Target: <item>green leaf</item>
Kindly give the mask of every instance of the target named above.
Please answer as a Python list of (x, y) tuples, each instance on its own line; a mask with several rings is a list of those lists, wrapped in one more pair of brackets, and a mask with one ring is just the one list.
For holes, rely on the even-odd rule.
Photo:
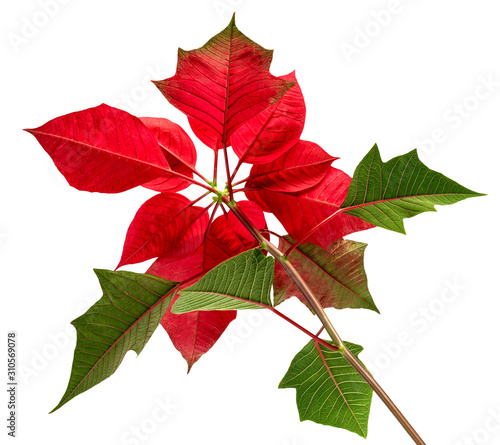
[(436, 211), (434, 205), (448, 205), (472, 197), (483, 196), (464, 187), (443, 175), (428, 168), (419, 160), (416, 149), (405, 155), (396, 157), (384, 164), (376, 144), (360, 163), (356, 169), (345, 199), (341, 207), (347, 213), (358, 217), (375, 225), (401, 233), (405, 233), (403, 218), (408, 218), (427, 211)]
[[(364, 308), (379, 312), (370, 294), (363, 262), (365, 249), (367, 244), (337, 238), (326, 250), (312, 243), (301, 244), (288, 255), (288, 259), (301, 275), (306, 280), (323, 307), (334, 307), (338, 309), (349, 308)], [(299, 298), (306, 306), (310, 307), (308, 302), (284, 270), (277, 264), (275, 269), (274, 286), (274, 301), (276, 305), (293, 296)], [(291, 237), (287, 236), (280, 240), (279, 248), (282, 252), (286, 250), (295, 242)]]
[[(278, 388), (293, 388), (297, 389), (296, 398), (300, 421), (311, 420), (317, 423), (346, 429), (366, 438), (368, 420), (372, 395), (372, 389), (339, 352), (330, 350), (311, 340), (294, 358), (286, 374), (280, 383)], [(361, 346), (346, 342), (344, 343), (356, 357), (363, 350)]]
[(140, 353), (160, 322), (172, 299), (171, 291), (179, 284), (155, 276), (122, 271), (95, 270), (103, 291), (103, 296), (84, 314), (72, 322), (77, 331), (77, 341), (69, 384), (60, 402), (51, 412), (55, 411), (76, 396), (103, 381), (114, 373), (129, 350)]
[(274, 270), (274, 258), (265, 256), (259, 249), (251, 249), (232, 258), (220, 264), (209, 272), (195, 284), (181, 291), (179, 297), (172, 307), (172, 312), (178, 314), (199, 310), (222, 310), (255, 309), (266, 306), (272, 306), (270, 294), (272, 285)]

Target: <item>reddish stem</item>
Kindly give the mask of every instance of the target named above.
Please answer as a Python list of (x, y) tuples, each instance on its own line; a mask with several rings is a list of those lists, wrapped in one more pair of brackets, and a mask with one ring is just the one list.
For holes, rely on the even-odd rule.
[(299, 273), (280, 250), (266, 239), (241, 210), (236, 203), (223, 196), (224, 201), (234, 213), (240, 221), (254, 237), (278, 262), (283, 268), (309, 303), (320, 320), (322, 324), (341, 353), (351, 365), (357, 371), (376, 393), (407, 432), (417, 445), (425, 445), (425, 443), (400, 411), (378, 383), (368, 371), (350, 351), (346, 346), (333, 326), (324, 309), (317, 298)]

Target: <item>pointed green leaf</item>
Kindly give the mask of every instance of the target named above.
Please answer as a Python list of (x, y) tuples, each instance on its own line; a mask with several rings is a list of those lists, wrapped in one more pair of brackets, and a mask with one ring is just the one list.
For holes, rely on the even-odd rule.
[(160, 322), (172, 299), (171, 291), (179, 284), (155, 276), (122, 271), (95, 270), (103, 291), (103, 296), (84, 314), (72, 322), (77, 331), (77, 341), (71, 374), (67, 389), (60, 402), (52, 411), (57, 410), (71, 399), (101, 382), (113, 374), (121, 363), (126, 353), (130, 350), (140, 353)]
[[(333, 241), (326, 250), (312, 243), (301, 244), (288, 255), (288, 259), (298, 271), (306, 280), (323, 307), (334, 307), (338, 309), (349, 308), (364, 308), (379, 312), (370, 294), (363, 262), (365, 249), (367, 244), (342, 239), (338, 239)], [(274, 286), (274, 300), (275, 306), (294, 295), (298, 298), (307, 306), (311, 306), (284, 270), (277, 264), (275, 269)], [(291, 237), (287, 236), (280, 240), (279, 248), (282, 252), (286, 250), (295, 242)]]
[(471, 191), (441, 174), (426, 167), (419, 159), (416, 149), (405, 155), (396, 157), (384, 164), (376, 144), (360, 163), (356, 169), (345, 199), (341, 207), (347, 213), (358, 217), (372, 224), (401, 233), (405, 233), (403, 218), (408, 218), (427, 211), (436, 211), (434, 205), (448, 205), (471, 197), (482, 196), (482, 194)]
[[(372, 395), (372, 389), (345, 359), (340, 352), (331, 350), (311, 340), (294, 358), (286, 374), (280, 383), (278, 388), (295, 388), (297, 405), (301, 421), (310, 420), (322, 424), (346, 429), (356, 433), (363, 437), (367, 438), (367, 427)], [(350, 351), (356, 356), (362, 351), (363, 347), (351, 343), (345, 342)]]
[(274, 271), (274, 258), (265, 256), (259, 249), (252, 249), (236, 256), (220, 264), (209, 272), (195, 284), (181, 291), (179, 297), (172, 307), (172, 312), (178, 314), (198, 310), (221, 310), (254, 309), (267, 306), (272, 306), (270, 295)]

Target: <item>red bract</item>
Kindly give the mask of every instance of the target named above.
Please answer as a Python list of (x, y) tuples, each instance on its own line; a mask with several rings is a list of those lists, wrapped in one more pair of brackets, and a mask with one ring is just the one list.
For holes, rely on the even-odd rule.
[(194, 206), (192, 202), (182, 195), (174, 193), (166, 192), (155, 196), (142, 205), (135, 216), (128, 230), (122, 255), (118, 268), (124, 265), (136, 263), (167, 254), (183, 253), (188, 254), (192, 252), (201, 244), (208, 221), (205, 210)]
[(292, 147), (298, 142), (304, 126), (306, 110), (301, 90), (294, 73), (279, 77), (284, 80), (295, 82), (294, 86), (287, 91), (275, 104), (245, 122), (235, 130), (231, 137), (231, 144), (234, 151), (241, 160), (248, 163), (259, 164), (266, 163), (275, 159)]
[[(168, 100), (187, 115), (193, 131), (208, 146), (215, 149), (232, 145), (240, 163), (230, 178), (230, 184), (243, 184), (244, 180), (238, 181), (236, 174), (242, 162), (255, 164), (241, 191), (245, 191), (250, 201), (239, 201), (238, 206), (257, 230), (269, 239), (264, 211), (273, 213), (293, 238), (299, 241), (313, 230), (306, 240), (325, 248), (334, 240), (354, 231), (367, 229), (372, 225), (353, 216), (342, 214), (319, 227), (323, 221), (339, 209), (350, 183), (350, 177), (329, 165), (336, 160), (315, 143), (299, 140), (305, 121), (305, 103), (294, 72), (277, 78), (269, 73), (272, 54), (243, 35), (237, 28), (233, 17), (227, 28), (196, 50), (186, 51), (180, 50), (176, 75), (155, 83)], [(56, 118), (38, 129), (29, 130), (39, 141), (71, 185), (81, 190), (116, 193), (141, 185), (159, 192), (140, 207), (129, 227), (118, 267), (157, 258), (147, 272), (169, 280), (181, 282), (178, 289), (183, 289), (226, 260), (260, 244), (231, 210), (218, 215), (226, 200), (233, 199), (230, 188), (223, 192), (196, 170), (196, 148), (186, 132), (178, 125), (164, 118), (136, 118), (126, 112), (104, 105)], [(177, 315), (168, 310), (161, 323), (190, 367), (210, 349), (236, 315), (235, 311), (204, 311)], [(193, 201), (178, 193), (193, 183), (212, 193), (213, 200), (210, 205), (201, 205), (203, 195)]]
[(299, 141), (290, 150), (274, 161), (263, 164), (256, 165), (251, 169), (251, 173), (247, 183), (247, 189), (263, 189), (273, 191), (293, 193), (304, 191), (316, 186), (325, 176), (329, 170), (331, 164), (336, 158), (332, 157), (316, 144), (308, 141)]
[(169, 165), (157, 141), (144, 124), (137, 118), (124, 111), (103, 104), (97, 107), (65, 115), (54, 119), (39, 128), (26, 130), (35, 136), (42, 146), (51, 157), (59, 170), (73, 187), (84, 191), (110, 193), (118, 193), (145, 183), (163, 175), (169, 170)]
[(294, 83), (272, 76), (268, 71), (272, 60), (272, 51), (264, 49), (242, 34), (235, 26), (234, 16), (227, 28), (211, 39), (201, 48), (189, 51), (179, 49), (177, 70), (175, 76), (155, 83), (170, 103), (187, 115), (191, 126), (196, 135), (209, 147), (216, 149), (226, 146), (233, 132), (246, 121), (276, 102)]
[[(185, 131), (178, 125), (166, 119), (160, 118), (141, 118), (141, 120), (155, 137), (157, 140), (171, 169), (187, 177), (192, 178), (195, 171), (196, 159), (197, 159), (195, 146)], [(190, 183), (181, 177), (172, 175), (168, 174), (142, 185), (156, 191), (178, 191), (188, 187)]]

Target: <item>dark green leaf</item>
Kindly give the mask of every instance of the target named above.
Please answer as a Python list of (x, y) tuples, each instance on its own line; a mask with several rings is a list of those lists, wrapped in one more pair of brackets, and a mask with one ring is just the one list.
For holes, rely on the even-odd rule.
[(272, 306), (270, 294), (272, 285), (274, 270), (274, 258), (265, 256), (259, 249), (252, 249), (236, 256), (222, 263), (209, 272), (195, 284), (181, 291), (179, 296), (172, 308), (172, 312), (177, 314), (199, 310), (220, 310), (257, 309), (263, 306)]
[(178, 283), (165, 280), (155, 276), (122, 271), (95, 270), (103, 291), (103, 297), (99, 300), (84, 314), (71, 322), (77, 328), (77, 341), (69, 384), (61, 400), (52, 412), (58, 409), (74, 397), (103, 381), (114, 373), (129, 350), (140, 353), (160, 322), (170, 303), (172, 297), (171, 292)]
[(354, 175), (341, 209), (345, 209), (345, 213), (356, 216), (372, 224), (401, 233), (405, 233), (403, 218), (408, 218), (427, 211), (435, 211), (434, 205), (448, 205), (471, 197), (482, 196), (482, 194), (471, 191), (443, 175), (428, 168), (419, 160), (416, 149), (405, 155), (396, 157), (386, 163), (383, 163), (376, 144), (356, 168)]
[[(367, 438), (367, 427), (372, 395), (372, 389), (345, 359), (340, 352), (331, 350), (311, 340), (294, 358), (286, 374), (280, 383), (278, 388), (295, 388), (297, 405), (301, 421), (310, 420), (322, 424), (346, 429), (356, 433), (363, 437)], [(345, 342), (350, 351), (356, 356), (362, 351), (363, 347), (351, 343)]]

